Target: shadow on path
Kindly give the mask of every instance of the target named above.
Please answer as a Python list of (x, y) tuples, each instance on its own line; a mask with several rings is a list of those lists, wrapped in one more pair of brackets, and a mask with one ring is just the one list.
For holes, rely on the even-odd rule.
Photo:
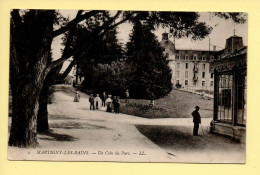
[(39, 139), (43, 140), (56, 141), (66, 141), (70, 142), (73, 141), (77, 141), (78, 139), (69, 135), (63, 134), (54, 133), (51, 129), (50, 131), (42, 132), (44, 133), (39, 133)]
[(192, 128), (191, 128), (187, 126), (180, 126), (176, 127), (172, 126), (160, 126), (140, 125), (136, 125), (136, 127), (139, 131), (141, 133), (152, 141), (160, 147), (169, 149), (187, 151), (199, 151), (204, 150), (209, 148), (213, 150), (215, 150), (232, 149), (234, 145), (236, 148), (234, 149), (240, 149), (241, 145), (235, 141), (225, 137), (211, 134), (207, 133), (204, 132), (204, 134), (199, 136), (193, 136), (192, 133)]

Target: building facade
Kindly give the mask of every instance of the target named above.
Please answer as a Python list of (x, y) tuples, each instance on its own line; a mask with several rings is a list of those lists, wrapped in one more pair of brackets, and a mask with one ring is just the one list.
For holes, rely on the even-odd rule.
[(187, 50), (179, 49), (175, 48), (175, 44), (168, 39), (168, 33), (162, 33), (162, 40), (160, 43), (164, 54), (169, 62), (169, 66), (172, 72), (172, 82), (175, 87), (180, 87), (185, 89), (194, 90), (209, 90), (213, 91), (214, 85), (214, 78), (213, 74), (209, 72), (209, 64), (214, 58), (214, 53), (217, 51), (197, 50)]
[(234, 35), (226, 40), (226, 45), (224, 49), (216, 53), (214, 61), (210, 64), (210, 71), (214, 73), (214, 113), (213, 117), (214, 123), (213, 128), (213, 132), (230, 136), (241, 141), (241, 142), (245, 142), (245, 131), (247, 112), (247, 102), (246, 98), (247, 94), (247, 47), (243, 45), (242, 37), (236, 36)]

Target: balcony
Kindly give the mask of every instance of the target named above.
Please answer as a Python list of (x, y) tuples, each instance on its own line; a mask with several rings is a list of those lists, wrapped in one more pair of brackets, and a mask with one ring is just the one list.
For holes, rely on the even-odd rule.
[(194, 76), (193, 79), (194, 82), (198, 81), (198, 77), (196, 76)]

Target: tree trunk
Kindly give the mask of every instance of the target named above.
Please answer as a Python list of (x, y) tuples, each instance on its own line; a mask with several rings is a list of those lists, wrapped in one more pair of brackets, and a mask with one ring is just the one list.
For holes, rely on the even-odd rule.
[(40, 94), (39, 101), (39, 109), (37, 117), (37, 132), (43, 132), (49, 130), (48, 117), (48, 109), (47, 109), (49, 94), (49, 88), (48, 83), (44, 83), (42, 90)]
[(37, 122), (37, 115), (39, 104), (38, 105), (39, 93), (40, 88), (41, 90), (41, 86), (40, 82), (38, 87), (36, 87), (31, 85), (29, 86), (25, 86), (25, 88), (21, 88), (12, 86), (12, 95), (13, 100), (12, 103), (13, 109), (12, 122), (9, 140), (9, 146), (28, 147), (35, 147), (37, 144), (36, 126)]
[(31, 10), (24, 16), (23, 21), (19, 14), (19, 10), (14, 10), (11, 12), (12, 18), (11, 22), (10, 57), (10, 82), (12, 93), (12, 104), (13, 110), (11, 127), (8, 146), (27, 147), (35, 147), (37, 144), (37, 116), (39, 108), (39, 99), (44, 81), (50, 71), (51, 53), (51, 46), (53, 38), (52, 34), (53, 30), (54, 10)]

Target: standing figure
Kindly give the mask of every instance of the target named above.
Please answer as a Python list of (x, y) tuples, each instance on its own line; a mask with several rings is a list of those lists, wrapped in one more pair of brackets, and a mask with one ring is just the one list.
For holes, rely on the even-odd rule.
[(128, 89), (127, 89), (125, 93), (126, 100), (124, 101), (127, 103), (129, 103), (129, 99), (130, 97)]
[(112, 112), (112, 102), (111, 95), (108, 95), (108, 97), (105, 102), (106, 106), (107, 106), (107, 110), (105, 111), (109, 112)]
[(98, 111), (99, 108), (100, 103), (101, 105), (101, 100), (99, 96), (99, 94), (97, 94), (94, 100), (95, 106), (96, 104), (96, 108)]
[(94, 103), (94, 98), (92, 93), (89, 98), (90, 106), (90, 110), (95, 110)]
[(120, 100), (119, 96), (117, 96), (115, 102), (115, 108), (114, 106), (115, 110), (115, 113), (119, 113), (120, 105)]
[(116, 111), (116, 96), (113, 96), (112, 101), (112, 107), (115, 113)]
[(150, 108), (153, 108), (154, 106), (154, 100), (152, 98), (149, 105)]
[(194, 126), (193, 130), (193, 134), (194, 136), (198, 136), (198, 133), (199, 125), (201, 122), (201, 117), (198, 111), (199, 111), (200, 108), (198, 107), (200, 106), (196, 106), (194, 111), (192, 113)]
[(107, 98), (106, 94), (107, 93), (103, 92), (102, 99), (102, 106), (106, 107), (105, 106), (105, 102)]
[(80, 96), (77, 90), (76, 89), (74, 100), (74, 102), (79, 102)]

